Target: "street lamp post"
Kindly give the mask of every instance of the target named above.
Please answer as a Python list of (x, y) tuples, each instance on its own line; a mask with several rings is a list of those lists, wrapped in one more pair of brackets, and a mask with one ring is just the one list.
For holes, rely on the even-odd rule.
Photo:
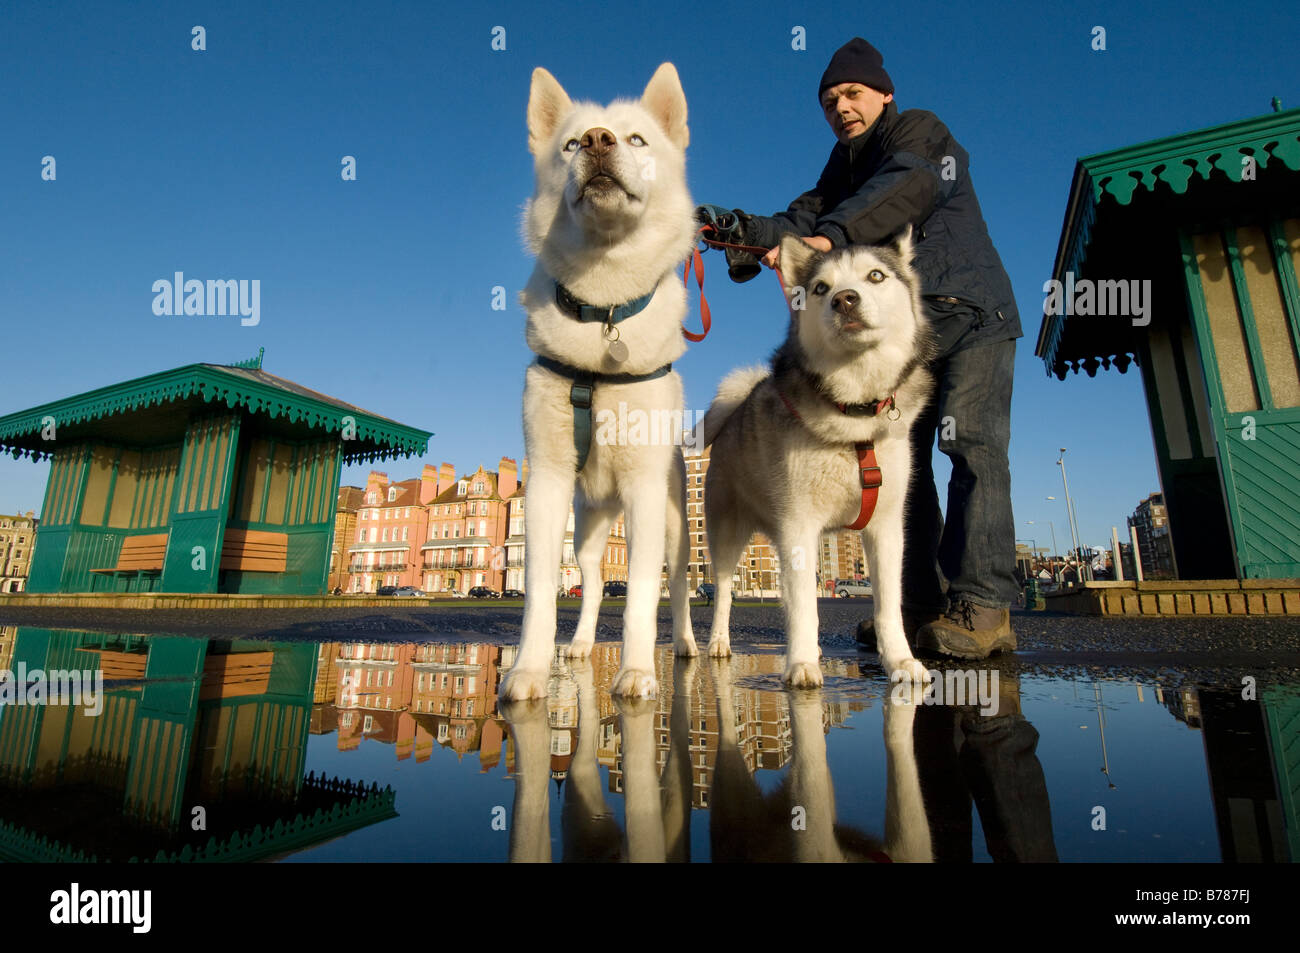
[[(1049, 520), (1048, 522), (1053, 544), (1053, 564), (1052, 573), (1054, 582), (1058, 582), (1056, 570), (1056, 565), (1058, 558), (1058, 549), (1054, 531), (1054, 526), (1053, 522)], [(1049, 496), (1046, 500), (1054, 501), (1055, 497)], [(1034, 521), (1027, 521), (1032, 524)]]
[(1065, 499), (1075, 556), (1079, 560), (1078, 579), (1080, 583), (1084, 581), (1085, 570), (1080, 543), (1076, 516), (1068, 489), (1068, 479), (1064, 462), (1064, 457), (1067, 448), (1060, 448), (1061, 456), (1056, 463), (1061, 467), (1065, 494)]

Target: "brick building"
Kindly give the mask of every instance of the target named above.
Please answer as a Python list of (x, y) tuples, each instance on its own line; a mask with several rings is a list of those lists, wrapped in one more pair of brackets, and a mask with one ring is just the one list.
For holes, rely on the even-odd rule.
[(364, 499), (365, 492), (364, 488), (355, 486), (343, 486), (339, 489), (335, 513), (335, 525), (331, 552), (330, 567), (327, 583), (327, 591), (331, 592), (337, 589), (348, 590), (350, 584), (349, 571), (349, 548), (353, 540), (358, 538), (357, 524), (359, 511)]
[(1137, 530), (1139, 553), (1145, 578), (1173, 578), (1175, 574), (1167, 511), (1162, 493), (1154, 493), (1139, 503), (1133, 515), (1127, 519), (1128, 526)]
[(36, 532), (39, 522), (32, 510), (20, 515), (0, 515), (0, 593), (21, 592), (26, 588), (32, 551), (35, 545)]
[(848, 529), (825, 530), (821, 535), (818, 559), (818, 577), (822, 595), (831, 595), (836, 580), (849, 579), (861, 580), (868, 578), (869, 568), (866, 561), (860, 531)]
[[(687, 454), (686, 461), (687, 524), (690, 541), (688, 568), (688, 585), (693, 592), (702, 582), (715, 582), (715, 574), (709, 551), (704, 506), (704, 485), (710, 458), (710, 447), (705, 447), (700, 454)], [(775, 549), (764, 534), (755, 533), (733, 571), (733, 579), (737, 596), (742, 593), (772, 595), (780, 594), (780, 568)]]
[(510, 502), (519, 488), (517, 462), (502, 456), (497, 472), (486, 471), (483, 466), (453, 482), (446, 481), (452, 467), (444, 463), (439, 471), (436, 496), (431, 501), (427, 534), (421, 548), (422, 588), (430, 592), (450, 590), (465, 592), (478, 585), (500, 591), (505, 588), (507, 556), (505, 545), (510, 525)]
[(428, 532), (429, 512), (422, 497), (430, 492), (427, 480), (419, 479), (391, 482), (385, 472), (370, 471), (348, 552), (349, 585), (344, 587), (347, 591), (372, 593), (382, 586), (420, 586), (420, 544)]

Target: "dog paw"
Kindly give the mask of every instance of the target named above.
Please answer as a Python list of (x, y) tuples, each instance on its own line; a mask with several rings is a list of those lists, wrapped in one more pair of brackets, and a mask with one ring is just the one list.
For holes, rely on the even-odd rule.
[(716, 658), (731, 657), (730, 643), (728, 638), (712, 638), (708, 647), (709, 655)]
[(590, 657), (592, 650), (594, 640), (581, 640), (574, 638), (564, 649), (564, 654), (567, 658), (576, 659), (585, 659)]
[(624, 698), (648, 698), (655, 697), (657, 693), (657, 682), (653, 672), (635, 669), (620, 669), (614, 679), (610, 694)]
[(790, 688), (816, 688), (823, 685), (823, 677), (819, 664), (810, 662), (789, 663), (784, 674), (784, 682)]
[(674, 642), (674, 653), (677, 657), (686, 658), (698, 657), (699, 652), (696, 641), (692, 635)]
[(884, 668), (892, 683), (896, 683), (904, 681), (914, 684), (919, 684), (924, 682), (926, 678), (926, 669), (923, 663), (912, 657), (894, 660), (892, 663), (886, 662)]
[(546, 670), (535, 670), (512, 668), (503, 678), (499, 692), (499, 698), (506, 701), (521, 701), (529, 699), (543, 699), (547, 697), (549, 674)]

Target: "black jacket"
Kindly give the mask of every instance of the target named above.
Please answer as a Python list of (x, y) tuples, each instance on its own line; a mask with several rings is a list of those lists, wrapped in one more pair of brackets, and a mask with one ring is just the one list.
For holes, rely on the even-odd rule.
[[(968, 170), (969, 156), (936, 115), (919, 109), (899, 112), (892, 101), (869, 130), (847, 143), (837, 143), (815, 187), (794, 200), (785, 213), (750, 219), (745, 236), (746, 244), (775, 247), (784, 233), (825, 236), (835, 248), (851, 244), (885, 244), (909, 224), (914, 225), (915, 265), (923, 280), (923, 294), (933, 314), (971, 313), (970, 343), (1012, 339), (1023, 335), (1009, 278), (989, 236)], [(954, 297), (958, 304), (934, 300)]]

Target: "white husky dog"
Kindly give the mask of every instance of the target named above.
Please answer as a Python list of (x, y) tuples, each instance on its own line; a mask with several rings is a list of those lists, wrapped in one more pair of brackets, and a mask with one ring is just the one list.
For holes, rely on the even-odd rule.
[(683, 385), (670, 364), (684, 353), (685, 288), (674, 270), (692, 250), (695, 232), (694, 205), (685, 184), (686, 102), (675, 67), (666, 62), (657, 69), (639, 101), (618, 100), (607, 106), (573, 101), (546, 69), (534, 70), (527, 113), (530, 150), (535, 158), (536, 188), (524, 214), (525, 238), (538, 263), (521, 297), (527, 316), (526, 342), (539, 357), (526, 371), (523, 405), (525, 443), (531, 469), (526, 491), (525, 528), (528, 544), (524, 617), (519, 656), (501, 684), (500, 697), (511, 700), (545, 697), (556, 628), (556, 591), (570, 499), (575, 501), (575, 546), (584, 584), (582, 610), (568, 656), (590, 655), (601, 594), (600, 564), (612, 521), (624, 511), (628, 538), (628, 584), (622, 662), (611, 692), (627, 697), (650, 697), (657, 691), (653, 658), (661, 571), (667, 549), (676, 653), (687, 657), (698, 654), (689, 619), (684, 465), (677, 440), (607, 440), (610, 428), (591, 424), (630, 408), (653, 418), (682, 419)]
[(901, 597), (904, 501), (912, 471), (908, 430), (931, 396), (932, 380), (924, 365), (933, 338), (922, 314), (910, 232), (893, 248), (853, 246), (822, 256), (799, 238), (785, 237), (778, 257), (791, 310), (788, 338), (774, 355), (771, 368), (739, 369), (724, 379), (704, 421), (704, 441), (713, 445), (705, 486), (705, 513), (717, 587), (709, 651), (714, 656), (730, 655), (729, 624), (733, 568), (755, 528), (773, 539), (780, 559), (782, 596), (787, 619), (788, 653), (784, 679), (792, 687), (820, 687), (816, 569), (821, 532), (855, 523), (870, 510), (865, 485), (879, 483), (862, 539), (873, 582), (877, 644), (883, 666), (892, 677), (923, 680), (925, 667), (913, 657), (904, 634)]

